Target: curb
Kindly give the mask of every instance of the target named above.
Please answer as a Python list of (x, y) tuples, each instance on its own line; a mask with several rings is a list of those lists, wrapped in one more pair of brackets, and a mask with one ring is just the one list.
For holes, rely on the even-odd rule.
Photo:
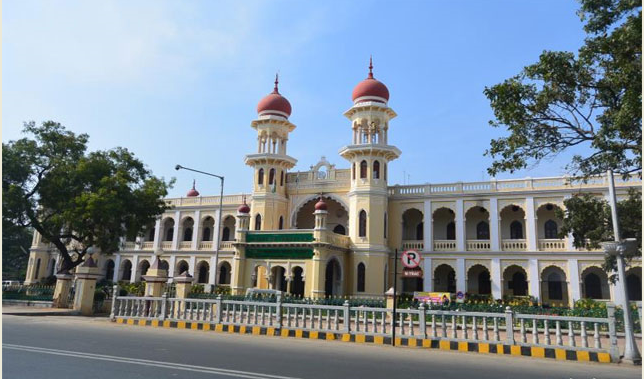
[[(501, 343), (495, 343), (452, 341), (428, 338), (426, 339), (418, 338), (396, 337), (395, 345), (408, 347), (482, 353), (503, 355), (522, 356), (570, 361), (610, 363), (611, 359), (609, 353), (603, 352), (593, 352), (560, 348), (550, 348), (531, 346), (508, 345)], [(364, 343), (371, 343), (379, 345), (391, 345), (391, 337), (356, 334), (325, 332), (311, 331), (296, 329), (270, 327), (230, 325), (198, 322), (160, 320), (128, 319), (118, 318), (112, 322), (119, 324), (184, 329), (222, 332), (220, 333), (261, 335), (288, 338), (287, 337), (323, 340), (336, 340), (345, 342)]]

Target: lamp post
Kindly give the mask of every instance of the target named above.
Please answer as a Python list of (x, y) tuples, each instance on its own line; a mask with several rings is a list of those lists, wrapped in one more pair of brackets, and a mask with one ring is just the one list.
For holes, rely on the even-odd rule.
[(219, 206), (217, 238), (216, 244), (215, 255), (215, 263), (213, 268), (214, 272), (214, 284), (216, 289), (218, 274), (218, 263), (220, 246), (221, 234), (221, 223), (223, 208), (223, 199), (224, 181), (224, 177), (214, 174), (190, 168), (182, 166), (178, 164), (175, 166), (175, 170), (179, 170), (182, 169), (195, 172), (214, 177), (218, 178), (221, 182), (220, 197)]
[(625, 347), (623, 360), (635, 364), (641, 364), (641, 357), (634, 338), (632, 318), (630, 312), (628, 297), (624, 264), (624, 254), (633, 252), (637, 247), (635, 239), (631, 239), (621, 240), (616, 203), (616, 198), (613, 174), (612, 170), (608, 170), (609, 189), (611, 213), (614, 235), (614, 242), (606, 242), (602, 244), (604, 251), (608, 254), (616, 257), (618, 270), (617, 289), (621, 295), (621, 304), (623, 311), (625, 339)]

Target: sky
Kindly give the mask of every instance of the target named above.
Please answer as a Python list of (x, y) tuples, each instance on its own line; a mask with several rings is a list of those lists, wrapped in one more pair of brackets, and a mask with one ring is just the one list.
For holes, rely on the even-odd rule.
[[(2, 23), (2, 142), (21, 138), (23, 122), (55, 120), (76, 133), (88, 133), (90, 151), (124, 146), (145, 162), (156, 176), (178, 179), (168, 196), (184, 196), (195, 178), (201, 195), (219, 194), (219, 180), (173, 169), (178, 164), (226, 176), (226, 194), (248, 193), (252, 187), (252, 169), (243, 163), (244, 154), (256, 153), (256, 133), (250, 126), (260, 99), (272, 91), (275, 72), (280, 74), (280, 90), (294, 108), (290, 119), (297, 127), (289, 138), (288, 154), (299, 161), (293, 171), (307, 170), (324, 156), (339, 168), (348, 168), (350, 164), (338, 155), (339, 148), (351, 142), (350, 122), (342, 114), (351, 107), (351, 89), (367, 76), (369, 56), (373, 56), (374, 76), (386, 84), (390, 92), (389, 106), (399, 115), (390, 122), (389, 141), (403, 152), (400, 158), (389, 164), (389, 185), (490, 180), (486, 170), (492, 159), (483, 155), (491, 140), (508, 133), (487, 123), (494, 117), (483, 90), (519, 73), (524, 66), (535, 63), (543, 50), (577, 51), (585, 37), (576, 12), (579, 6), (575, 0), (402, 1), (141, 1), (44, 1), (16, 0), (3, 2)], [(568, 154), (518, 173), (497, 175), (497, 179), (562, 175)]]

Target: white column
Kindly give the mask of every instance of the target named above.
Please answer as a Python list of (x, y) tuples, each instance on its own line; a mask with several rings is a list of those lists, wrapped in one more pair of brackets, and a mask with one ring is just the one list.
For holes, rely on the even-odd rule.
[[(618, 277), (614, 285), (609, 280), (609, 284), (611, 295), (612, 301), (616, 304), (623, 304), (624, 301), (622, 292), (619, 289), (617, 285), (619, 280), (619, 278)], [(610, 273), (607, 273), (609, 277), (612, 274), (617, 274), (614, 272)]]
[(464, 219), (463, 200), (459, 198), (456, 202), (455, 230), (456, 234), (456, 247), (457, 251), (465, 251), (465, 236)]
[(189, 260), (189, 274), (194, 277), (195, 277), (196, 261), (196, 256), (192, 255)]
[(162, 233), (161, 228), (161, 220), (160, 218), (155, 221), (155, 229), (153, 245), (156, 248), (161, 246)]
[(534, 206), (534, 198), (530, 196), (526, 198), (526, 231), (527, 247), (528, 251), (537, 251), (537, 237), (538, 239), (536, 214)]
[(181, 218), (181, 212), (176, 210), (174, 219), (175, 219), (173, 234), (172, 246), (172, 250), (178, 250), (179, 237), (179, 233)]
[(489, 212), (490, 218), (490, 231), (491, 247), (491, 251), (500, 251), (500, 235), (499, 230), (500, 220), (498, 206), (498, 198), (490, 198), (490, 208)]
[[(219, 235), (221, 231), (221, 228), (219, 224), (219, 214), (222, 210), (218, 209), (215, 211), (213, 228), (212, 249), (213, 251), (217, 250), (217, 242), (219, 239)], [(240, 227), (236, 224), (236, 228)], [(234, 234), (231, 238), (235, 238)], [(223, 218), (221, 221), (224, 222)]]
[(138, 271), (139, 254), (134, 254), (132, 260), (132, 271), (130, 277), (130, 283), (135, 283), (139, 278), (137, 277)]
[(466, 291), (466, 280), (465, 275), (466, 277), (465, 268), (465, 259), (463, 258), (458, 258), (456, 264), (457, 268), (456, 273), (456, 288), (457, 292), (461, 290), (464, 294)]
[(192, 242), (192, 247), (190, 247), (194, 250), (197, 250), (200, 238), (200, 225), (201, 221), (200, 210), (196, 210), (194, 216), (193, 232), (192, 239), (191, 244)]
[[(432, 223), (433, 219), (432, 214), (431, 200), (424, 200), (424, 207), (423, 214), (424, 218), (423, 223), (424, 248), (423, 250), (427, 252), (433, 251), (433, 228)], [(433, 284), (430, 285), (433, 287)]]
[(502, 299), (502, 276), (500, 262), (500, 258), (492, 258), (491, 263), (491, 273), (490, 271), (491, 279), (491, 289), (492, 295), (494, 299)]
[(423, 277), (424, 275), (423, 283), (423, 291), (428, 292), (433, 292), (433, 279), (432, 262), (432, 258), (425, 256), (423, 260)]
[(535, 297), (539, 299), (541, 298), (540, 291), (540, 284), (541, 284), (539, 272), (538, 261), (537, 259), (529, 259), (529, 285), (528, 292), (529, 290), (529, 295)]
[(118, 277), (120, 269), (121, 261), (121, 256), (120, 254), (116, 254), (114, 270), (112, 281), (113, 282), (115, 283), (118, 282)]
[[(576, 248), (574, 246), (574, 238), (572, 234), (572, 232), (569, 232), (565, 239), (566, 241), (566, 247), (568, 251), (572, 252), (576, 251)], [(572, 196), (571, 194), (568, 194), (564, 195), (564, 200), (571, 198)]]
[(216, 264), (214, 256), (211, 256), (210, 261), (210, 266), (209, 275), (208, 284), (213, 285), (215, 285), (215, 274), (217, 269), (219, 269), (214, 265)]
[(569, 294), (570, 306), (572, 306), (575, 302), (581, 298), (580, 289), (580, 281), (578, 261), (577, 259), (568, 259), (568, 272), (570, 277), (568, 278), (569, 288)]
[(174, 275), (176, 263), (176, 257), (175, 255), (171, 255), (169, 264), (168, 273), (169, 280), (167, 281), (170, 283), (172, 283)]

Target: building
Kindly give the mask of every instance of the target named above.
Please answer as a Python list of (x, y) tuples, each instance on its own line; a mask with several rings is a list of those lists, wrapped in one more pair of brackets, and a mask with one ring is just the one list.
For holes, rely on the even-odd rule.
[[(166, 199), (172, 208), (146, 229), (136, 241), (124, 241), (121, 250), (113, 254), (100, 256), (99, 265), (108, 280), (138, 282), (150, 266), (156, 251), (168, 271), (170, 280), (187, 270), (198, 284), (215, 285), (215, 272), (219, 284), (229, 286), (234, 294), (252, 287), (277, 289), (304, 296), (381, 296), (393, 283), (394, 251), (412, 249), (422, 252), (422, 277), (412, 277), (399, 265), (400, 288), (405, 292), (430, 291), (490, 294), (495, 298), (531, 295), (546, 303), (569, 304), (580, 298), (615, 299), (616, 292), (601, 268), (603, 252), (575, 250), (571, 237), (558, 239), (561, 222), (554, 212), (562, 207), (565, 199), (580, 191), (608, 197), (607, 181), (601, 176), (585, 183), (565, 177), (533, 178), (479, 182), (388, 186), (388, 163), (400, 156), (401, 151), (388, 143), (390, 124), (397, 114), (388, 105), (389, 91), (383, 83), (375, 79), (370, 64), (368, 76), (355, 87), (352, 94), (353, 104), (344, 114), (349, 121), (346, 135), (348, 144), (340, 149), (339, 155), (347, 161), (349, 169), (339, 169), (324, 157), (308, 171), (289, 172), (298, 161), (287, 154), (289, 136), (297, 127), (290, 121), (291, 103), (279, 93), (277, 77), (274, 90), (258, 103), (256, 119), (250, 122), (257, 136), (257, 151), (245, 156), (245, 163), (254, 169), (254, 185), (250, 194), (224, 196), (221, 210), (218, 196), (201, 196), (194, 186), (185, 197)], [(35, 282), (54, 273), (57, 254), (35, 234), (27, 274), (27, 282)], [(636, 260), (627, 270), (627, 283), (633, 297), (641, 300), (641, 260)], [(617, 197), (625, 197), (629, 188), (640, 188), (641, 180), (637, 178), (627, 181), (617, 178)], [(219, 259), (215, 268), (217, 240), (221, 239)]]

